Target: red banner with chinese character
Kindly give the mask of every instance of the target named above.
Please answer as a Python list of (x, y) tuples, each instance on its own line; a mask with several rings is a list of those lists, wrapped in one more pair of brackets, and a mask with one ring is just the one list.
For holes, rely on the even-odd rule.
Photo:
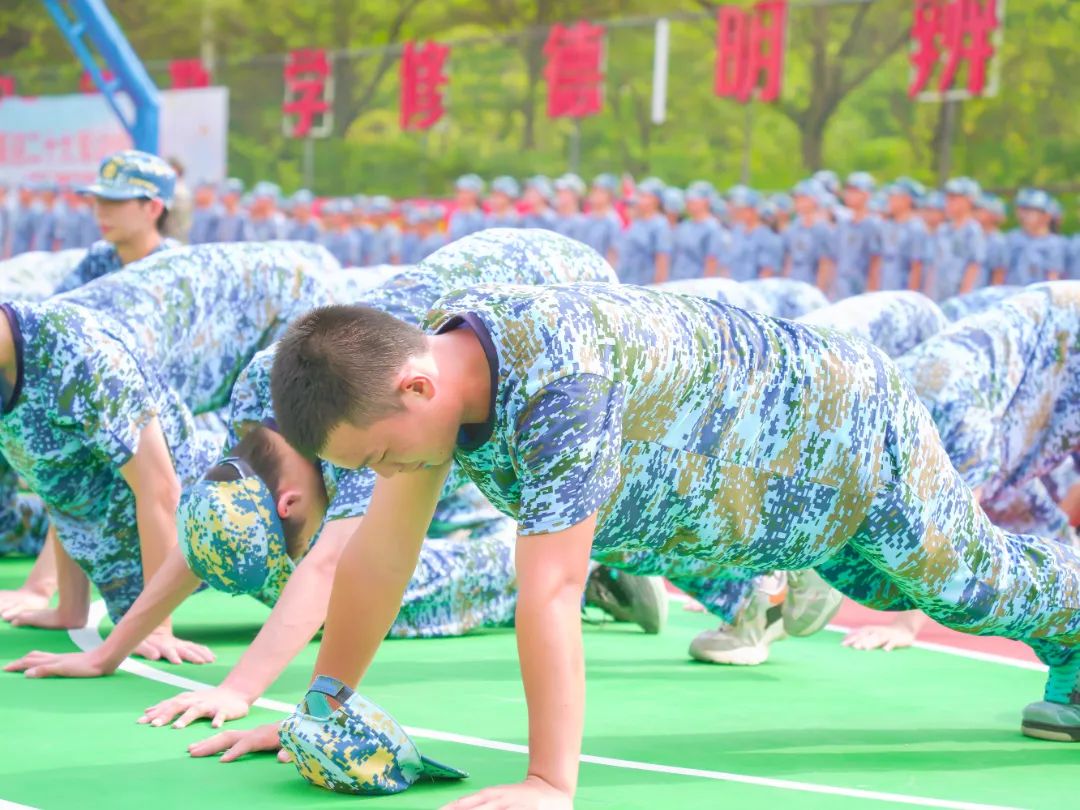
[(169, 65), (169, 70), (172, 89), (181, 89), (202, 88), (210, 86), (210, 75), (200, 59), (180, 59), (171, 61)]
[[(993, 37), (1002, 24), (998, 11), (999, 0), (915, 0), (913, 22), (911, 31), (912, 45), (911, 55), (912, 77), (907, 93), (913, 98), (928, 91), (942, 94), (963, 89), (971, 96), (982, 96), (987, 90), (989, 66), (995, 54)], [(961, 66), (966, 66), (966, 76), (961, 88), (956, 85)], [(933, 89), (930, 82), (939, 67), (938, 79)]]
[(747, 103), (756, 96), (758, 101), (771, 102), (781, 97), (786, 43), (787, 0), (763, 0), (747, 10), (737, 6), (721, 6), (717, 12), (717, 54), (714, 87), (717, 96), (733, 99), (741, 103)]
[(544, 76), (548, 86), (547, 111), (549, 117), (566, 117), (581, 118), (598, 114), (602, 108), (604, 74), (603, 68), (604, 30), (602, 26), (579, 22), (571, 26), (556, 25), (551, 28), (543, 49), (547, 61), (544, 70)]
[(284, 130), (287, 135), (295, 138), (314, 137), (324, 137), (330, 134), (333, 124), (332, 113), (333, 87), (331, 63), (324, 49), (300, 49), (289, 53), (283, 72), (285, 89), (285, 95), (282, 108), (284, 115)]
[(450, 81), (444, 69), (450, 52), (450, 47), (433, 42), (428, 42), (420, 46), (411, 42), (405, 44), (402, 55), (400, 74), (400, 125), (403, 130), (421, 130), (429, 128), (439, 121), (444, 115), (442, 87)]

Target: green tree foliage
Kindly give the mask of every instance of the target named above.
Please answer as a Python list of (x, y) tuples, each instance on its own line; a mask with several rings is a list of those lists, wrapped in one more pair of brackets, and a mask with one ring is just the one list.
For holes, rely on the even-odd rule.
[[(683, 183), (703, 176), (722, 186), (738, 181), (746, 156), (752, 183), (767, 188), (783, 188), (823, 164), (844, 173), (862, 167), (885, 177), (908, 173), (935, 182), (943, 132), (942, 105), (908, 100), (908, 37), (912, 0), (880, 0), (791, 4), (784, 95), (778, 104), (742, 106), (713, 95), (716, 3), (708, 0), (359, 0), (185, 0), (164, 4), (132, 0), (108, 0), (113, 13), (162, 86), (167, 86), (168, 59), (213, 55), (215, 81), (230, 86), (230, 171), (248, 180), (277, 176), (287, 188), (300, 184), (302, 145), (281, 135), (282, 54), (296, 47), (323, 47), (335, 51), (335, 137), (316, 143), (316, 189), (321, 195), (365, 191), (401, 195), (445, 193), (458, 173), (558, 174), (568, 169), (572, 145), (578, 138), (581, 174), (625, 170)], [(973, 174), (990, 187), (1009, 188), (1029, 182), (1067, 188), (1080, 171), (1080, 52), (1075, 45), (1080, 23), (1080, 3), (1070, 0), (1009, 0), (998, 96), (957, 105), (951, 160), (952, 172)], [(546, 118), (542, 46), (551, 23), (598, 20), (607, 26), (604, 112), (581, 123)], [(18, 79), (21, 93), (74, 92), (80, 70), (38, 0), (9, 0), (0, 7), (0, 63)], [(403, 133), (398, 126), (399, 60), (402, 42), (430, 39), (452, 43), (446, 118), (430, 131)], [(672, 17), (667, 120), (658, 126), (649, 120), (654, 30), (648, 19), (662, 13)]]

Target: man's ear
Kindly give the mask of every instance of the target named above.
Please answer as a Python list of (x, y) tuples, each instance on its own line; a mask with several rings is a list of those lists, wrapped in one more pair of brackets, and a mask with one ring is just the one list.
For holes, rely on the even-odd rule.
[(276, 501), (276, 507), (279, 518), (285, 519), (291, 516), (302, 499), (302, 496), (299, 490), (294, 488), (287, 488), (280, 492)]

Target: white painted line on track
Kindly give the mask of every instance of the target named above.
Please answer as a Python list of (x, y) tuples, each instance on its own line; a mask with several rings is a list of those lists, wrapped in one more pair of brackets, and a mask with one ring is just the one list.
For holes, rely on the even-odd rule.
[[(1017, 810), (1017, 808), (840, 787), (709, 770), (687, 768), (584, 754), (579, 758), (583, 763), (638, 771), (730, 782), (770, 788), (923, 807), (942, 808), (946, 810)], [(520, 754), (529, 753), (526, 746), (447, 732), (406, 726), (405, 731), (414, 737), (448, 742), (480, 748)], [(163, 671), (129, 658), (121, 664), (119, 669), (134, 675), (186, 690), (212, 688), (211, 685)], [(106, 613), (104, 602), (99, 600), (91, 605), (86, 628), (68, 631), (70, 638), (83, 652), (99, 647), (103, 640), (98, 627)], [(271, 699), (258, 699), (255, 706), (287, 714), (293, 712), (293, 705)]]
[(0, 799), (0, 810), (39, 810), (31, 806)]

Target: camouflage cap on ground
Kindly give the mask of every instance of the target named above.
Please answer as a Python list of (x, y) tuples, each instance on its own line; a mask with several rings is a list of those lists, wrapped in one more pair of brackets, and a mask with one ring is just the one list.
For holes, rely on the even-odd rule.
[[(421, 779), (467, 779), (468, 773), (424, 757), (402, 727), (386, 712), (335, 679), (319, 675), (294, 713), (283, 722), (279, 734), (282, 746), (291, 753), (298, 772), (311, 784), (341, 793), (379, 795), (398, 793), (405, 790)], [(336, 699), (341, 708), (334, 709), (326, 698)]]
[(276, 600), (295, 567), (288, 553), (283, 527), (277, 513), (273, 496), (264, 482), (241, 459), (229, 458), (220, 462), (236, 468), (243, 477), (230, 481), (201, 480), (182, 494), (177, 513), (177, 527), (179, 544), (192, 571), (215, 589), (235, 594), (251, 594), (270, 605)]

